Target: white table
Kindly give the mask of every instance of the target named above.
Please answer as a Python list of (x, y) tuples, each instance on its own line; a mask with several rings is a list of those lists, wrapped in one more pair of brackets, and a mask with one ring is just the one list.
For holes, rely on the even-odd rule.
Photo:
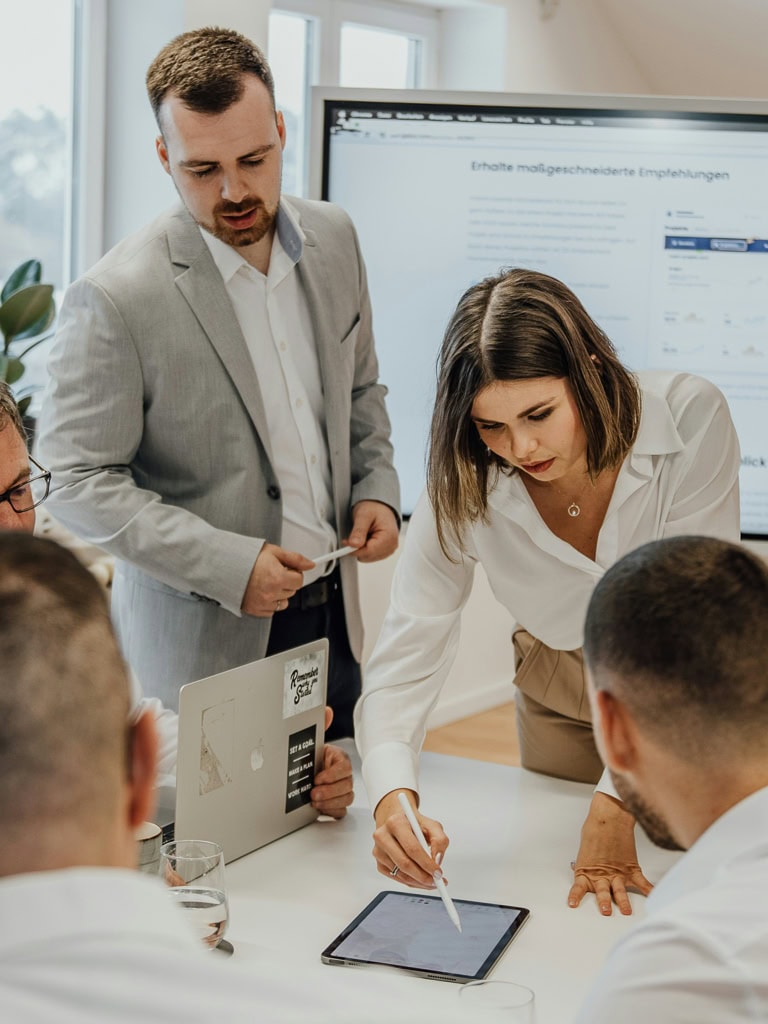
[[(550, 779), (515, 768), (435, 754), (421, 755), (421, 795), (424, 812), (442, 822), (452, 842), (444, 863), (453, 897), (527, 906), (532, 916), (494, 970), (493, 977), (521, 982), (536, 991), (537, 1024), (566, 1024), (572, 1017), (611, 946), (644, 912), (643, 897), (633, 896), (634, 917), (601, 917), (590, 894), (578, 910), (569, 909), (566, 900), (571, 878), (569, 863), (574, 857), (593, 787)], [(342, 822), (319, 821), (227, 866), (231, 905), (230, 937), (241, 964), (270, 962), (270, 972), (289, 985), (318, 988), (320, 1008), (315, 1021), (335, 1021), (338, 1015), (327, 1011), (328, 999), (361, 1022), (426, 1022), (457, 1019), (459, 986), (407, 976), (387, 969), (355, 969), (322, 965), (319, 953), (380, 890), (399, 887), (377, 873), (371, 853), (373, 824), (358, 771), (359, 762), (353, 753), (356, 775), (356, 801)], [(638, 833), (639, 861), (653, 882), (666, 871), (677, 855), (658, 850)]]

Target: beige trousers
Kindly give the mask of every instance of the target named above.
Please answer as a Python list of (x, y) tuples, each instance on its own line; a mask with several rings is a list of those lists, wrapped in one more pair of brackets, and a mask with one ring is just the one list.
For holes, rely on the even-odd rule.
[(516, 718), (522, 765), (526, 769), (572, 781), (595, 783), (601, 777), (603, 766), (593, 739), (584, 665), (581, 650), (561, 651), (551, 649), (522, 628), (514, 630), (512, 639), (515, 654)]

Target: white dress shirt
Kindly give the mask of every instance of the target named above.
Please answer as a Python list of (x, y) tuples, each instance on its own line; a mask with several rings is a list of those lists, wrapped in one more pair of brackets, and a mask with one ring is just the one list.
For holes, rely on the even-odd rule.
[[(520, 625), (553, 649), (573, 650), (582, 645), (584, 619), (592, 590), (605, 571), (623, 555), (645, 542), (673, 535), (704, 534), (739, 541), (738, 473), (740, 462), (738, 442), (725, 399), (713, 384), (688, 374), (641, 373), (642, 413), (637, 439), (620, 470), (599, 536), (594, 562), (549, 531), (517, 474), (501, 475), (488, 497), (488, 521), (471, 524), (464, 532), (465, 551), (452, 562), (441, 551), (429, 502), (422, 496), (410, 522), (392, 586), (391, 604), (364, 678), (363, 693), (355, 711), (356, 739), (363, 761), (363, 774), (372, 808), (388, 792), (399, 787), (417, 790), (417, 766), (427, 720), (456, 655), (462, 609), (471, 593), (475, 564), (482, 563), (494, 595)], [(482, 675), (482, 659), (476, 669)]]
[(717, 819), (657, 885), (646, 902), (646, 917), (614, 947), (577, 1019), (580, 1024), (738, 1024), (768, 1021), (768, 787), (746, 798)]
[(220, 1021), (230, 1024), (253, 1024), (317, 1019), (324, 1002), (314, 993), (304, 994), (300, 986), (281, 987), (271, 979), (268, 964), (246, 971), (206, 950), (168, 898), (161, 881), (134, 871), (110, 868), (75, 868), (13, 876), (0, 880), (0, 1016), (4, 1024), (163, 1024), (174, 1021), (202, 1024)]
[[(297, 270), (303, 251), (304, 237), (295, 213), (283, 198), (280, 205), (267, 275), (263, 274), (245, 260), (236, 250), (202, 229), (201, 233), (221, 274), (255, 368), (269, 428), (271, 459), (281, 489), (283, 513), (281, 546), (313, 558), (332, 551), (337, 546), (331, 474), (321, 373), (310, 315)], [(331, 569), (327, 565), (304, 574), (304, 582), (308, 584)]]
[(178, 747), (178, 714), (165, 706), (158, 698), (144, 698), (141, 684), (133, 672), (128, 671), (131, 695), (130, 694), (131, 708), (130, 717), (134, 722), (144, 711), (149, 711), (154, 716), (158, 742), (158, 758), (156, 772), (155, 788), (176, 787), (176, 770)]

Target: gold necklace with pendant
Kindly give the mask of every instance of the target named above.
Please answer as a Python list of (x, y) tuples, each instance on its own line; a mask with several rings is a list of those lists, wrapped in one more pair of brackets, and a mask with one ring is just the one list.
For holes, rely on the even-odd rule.
[(589, 485), (594, 489), (595, 485), (595, 481), (588, 477), (587, 482), (578, 495), (572, 500), (567, 509), (567, 514), (572, 518), (578, 517), (581, 513), (581, 508), (579, 503), (582, 499)]

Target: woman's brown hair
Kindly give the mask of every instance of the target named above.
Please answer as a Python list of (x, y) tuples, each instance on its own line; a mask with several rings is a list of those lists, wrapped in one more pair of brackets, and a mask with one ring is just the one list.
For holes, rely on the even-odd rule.
[(512, 269), (478, 283), (463, 294), (446, 330), (438, 362), (437, 390), (430, 432), (427, 471), (427, 490), (433, 508), (441, 547), (449, 558), (451, 541), (461, 549), (463, 529), (469, 523), (487, 518), (487, 495), (505, 461), (487, 452), (471, 419), (472, 406), (479, 392), (495, 382), (553, 377), (568, 380), (587, 439), (587, 469), (593, 480), (602, 470), (619, 465), (635, 441), (640, 419), (640, 394), (637, 382), (620, 361), (612, 343), (565, 284), (545, 274), (525, 269)]

